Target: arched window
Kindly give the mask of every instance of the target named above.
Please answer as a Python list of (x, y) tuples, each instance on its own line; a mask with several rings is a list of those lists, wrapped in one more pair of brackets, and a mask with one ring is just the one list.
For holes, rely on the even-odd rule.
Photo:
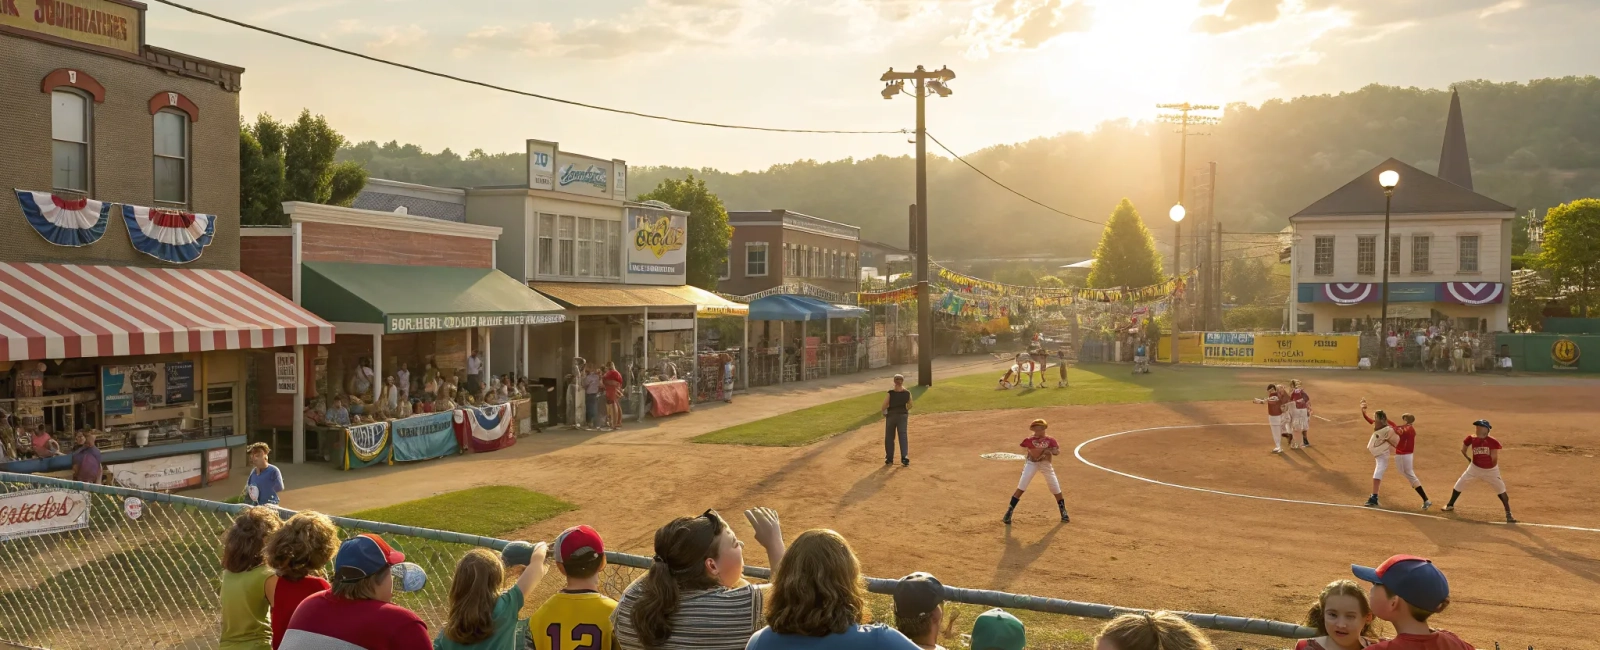
[(52, 135), (52, 188), (88, 194), (90, 190), (91, 116), (92, 102), (89, 96), (75, 90), (61, 89), (51, 91)]
[(171, 109), (163, 109), (156, 112), (153, 117), (154, 122), (153, 167), (154, 171), (153, 188), (154, 200), (159, 203), (187, 206), (189, 202), (190, 142), (189, 117), (186, 113)]

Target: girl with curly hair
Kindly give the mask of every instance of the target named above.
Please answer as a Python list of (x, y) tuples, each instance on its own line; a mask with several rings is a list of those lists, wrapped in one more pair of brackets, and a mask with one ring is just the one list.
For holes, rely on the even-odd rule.
[(276, 509), (263, 506), (254, 506), (243, 509), (225, 535), (222, 561), (221, 598), (222, 629), (219, 649), (224, 650), (270, 650), (272, 637), (268, 614), (270, 603), (265, 584), (271, 574), (264, 561), (264, 549), (267, 539), (282, 525)]
[(266, 579), (265, 590), (272, 612), (272, 630), (271, 645), (274, 650), (278, 648), (294, 611), (305, 598), (330, 588), (330, 583), (321, 575), (336, 553), (340, 544), (337, 528), (327, 516), (313, 511), (302, 511), (291, 518), (268, 540), (265, 548), (266, 562), (275, 574)]
[(824, 648), (842, 650), (917, 650), (918, 646), (897, 630), (880, 624), (867, 625), (870, 615), (865, 603), (865, 591), (858, 561), (847, 541), (834, 530), (818, 529), (803, 532), (788, 549), (775, 573), (768, 601), (767, 626), (751, 638), (746, 650)]
[(1374, 643), (1377, 637), (1372, 628), (1374, 617), (1366, 592), (1355, 582), (1348, 580), (1337, 580), (1325, 587), (1309, 609), (1305, 625), (1315, 628), (1321, 634), (1317, 637), (1299, 640), (1294, 650), (1360, 650)]

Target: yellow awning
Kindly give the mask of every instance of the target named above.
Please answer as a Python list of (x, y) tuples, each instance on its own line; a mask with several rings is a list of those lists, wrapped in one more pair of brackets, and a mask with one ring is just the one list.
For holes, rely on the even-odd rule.
[(696, 305), (696, 313), (698, 317), (707, 318), (712, 317), (735, 316), (742, 317), (748, 315), (749, 309), (748, 305), (731, 301), (713, 293), (691, 285), (663, 286), (658, 289), (689, 301)]

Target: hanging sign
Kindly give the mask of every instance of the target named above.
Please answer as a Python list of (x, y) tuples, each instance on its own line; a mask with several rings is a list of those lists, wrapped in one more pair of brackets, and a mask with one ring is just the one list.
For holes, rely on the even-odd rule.
[(0, 543), (22, 538), (88, 528), (89, 524), (90, 495), (85, 492), (52, 488), (41, 488), (0, 495)]
[(279, 352), (274, 354), (276, 385), (276, 394), (294, 394), (298, 389), (298, 374), (296, 366), (296, 353)]
[(201, 486), (203, 468), (202, 455), (198, 453), (180, 455), (142, 460), (129, 463), (108, 465), (115, 484), (126, 488), (153, 491), (174, 490)]
[(206, 454), (206, 463), (207, 481), (214, 482), (227, 479), (230, 475), (231, 457), (230, 449), (223, 448), (209, 450)]

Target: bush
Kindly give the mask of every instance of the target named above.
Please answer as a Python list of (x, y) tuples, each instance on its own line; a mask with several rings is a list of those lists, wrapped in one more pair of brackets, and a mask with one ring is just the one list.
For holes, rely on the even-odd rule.
[(1228, 331), (1270, 331), (1275, 332), (1283, 330), (1283, 312), (1281, 307), (1275, 306), (1237, 306), (1224, 311), (1224, 329)]

